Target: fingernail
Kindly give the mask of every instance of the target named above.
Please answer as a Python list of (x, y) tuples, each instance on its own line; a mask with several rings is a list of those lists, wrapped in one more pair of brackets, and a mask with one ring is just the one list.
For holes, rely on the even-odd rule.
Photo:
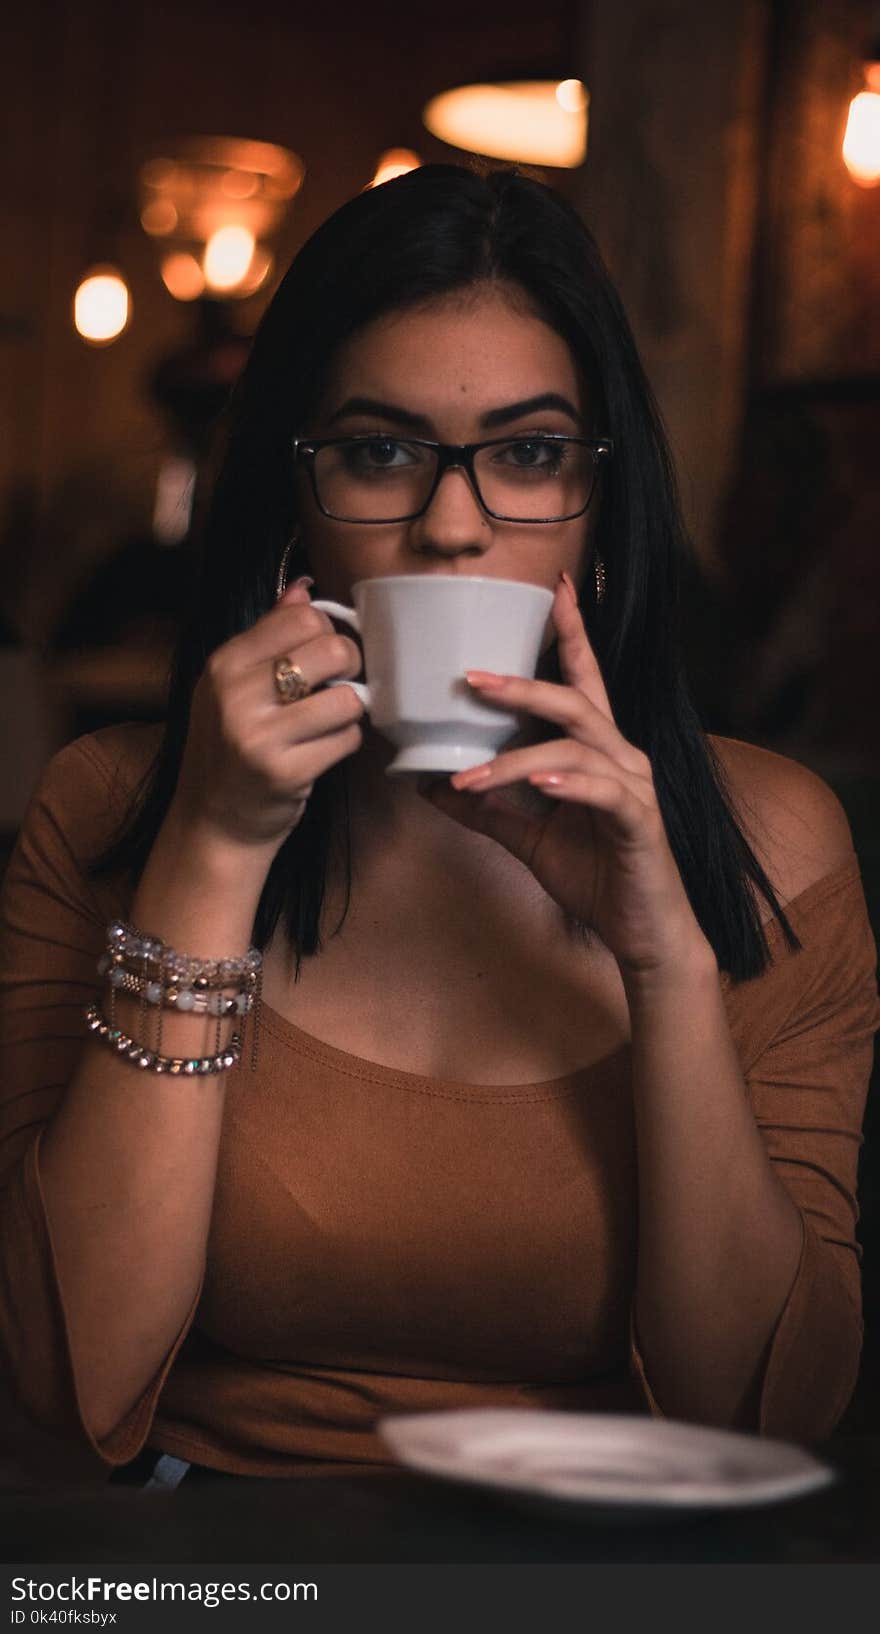
[(454, 786), (460, 789), (468, 789), (486, 781), (492, 776), (492, 766), (483, 766), (456, 773), (451, 780)]
[(297, 600), (301, 600), (304, 592), (307, 596), (308, 589), (316, 582), (310, 575), (303, 575), (296, 579), (285, 591), (281, 599), (282, 603)]
[(488, 672), (469, 670), (465, 672), (465, 678), (470, 686), (488, 689), (495, 687), (501, 687), (504, 683), (504, 677)]
[(573, 601), (577, 602), (577, 593), (572, 579), (567, 571), (562, 571), (560, 577), (563, 583), (569, 592)]

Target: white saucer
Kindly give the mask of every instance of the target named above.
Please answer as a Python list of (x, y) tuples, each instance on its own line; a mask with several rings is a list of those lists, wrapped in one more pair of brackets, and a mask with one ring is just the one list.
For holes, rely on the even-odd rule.
[(832, 1469), (796, 1445), (747, 1434), (646, 1417), (579, 1413), (560, 1410), (488, 1408), (393, 1416), (379, 1420), (378, 1433), (401, 1463), (424, 1474), (475, 1484), (534, 1507), (537, 1501), (589, 1514), (603, 1509), (645, 1519), (656, 1514), (735, 1509), (781, 1501), (814, 1492), (837, 1479)]

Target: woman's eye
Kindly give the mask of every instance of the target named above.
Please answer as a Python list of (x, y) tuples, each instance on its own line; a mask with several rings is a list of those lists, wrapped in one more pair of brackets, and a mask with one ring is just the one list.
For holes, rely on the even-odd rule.
[(378, 466), (385, 466), (393, 464), (397, 461), (401, 451), (396, 441), (386, 438), (373, 440), (365, 446), (365, 453), (371, 463)]
[(564, 457), (565, 445), (556, 440), (534, 438), (509, 443), (497, 451), (502, 463), (522, 469), (532, 469), (539, 468), (545, 472), (559, 468)]
[(410, 462), (410, 453), (406, 446), (393, 438), (383, 437), (350, 443), (345, 450), (346, 460), (350, 468), (359, 472), (374, 472), (400, 468)]

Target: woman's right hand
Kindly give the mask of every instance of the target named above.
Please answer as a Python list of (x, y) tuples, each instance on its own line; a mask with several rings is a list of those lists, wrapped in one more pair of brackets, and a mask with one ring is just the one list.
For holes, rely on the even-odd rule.
[[(233, 845), (275, 852), (301, 819), (315, 780), (334, 764), (357, 750), (363, 740), (359, 722), (365, 707), (352, 688), (342, 686), (317, 689), (329, 679), (354, 678), (361, 671), (361, 653), (353, 640), (336, 632), (328, 616), (311, 606), (306, 582), (291, 586), (279, 603), (247, 630), (231, 638), (212, 654), (194, 690), (188, 736), (173, 806), (177, 818)], [(289, 705), (281, 704), (274, 682), (273, 661), (284, 655), (299, 666), (315, 692)]]

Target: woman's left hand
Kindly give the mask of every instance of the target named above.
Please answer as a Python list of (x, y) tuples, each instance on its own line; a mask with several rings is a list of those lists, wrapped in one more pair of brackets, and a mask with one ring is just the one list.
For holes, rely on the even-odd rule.
[[(669, 845), (654, 786), (650, 759), (624, 738), (616, 726), (598, 665), (587, 636), (570, 579), (558, 584), (553, 609), (564, 685), (470, 670), (467, 679), (480, 699), (554, 723), (565, 730), (562, 737), (503, 752), (484, 765), (431, 784), (424, 793), (433, 804), (468, 827), (495, 839), (527, 866), (545, 890), (567, 914), (593, 928), (617, 960), (625, 977), (675, 970), (696, 951), (705, 956), (710, 949), (694, 915)], [(554, 802), (545, 815), (537, 816), (510, 803), (498, 791), (525, 780)]]

